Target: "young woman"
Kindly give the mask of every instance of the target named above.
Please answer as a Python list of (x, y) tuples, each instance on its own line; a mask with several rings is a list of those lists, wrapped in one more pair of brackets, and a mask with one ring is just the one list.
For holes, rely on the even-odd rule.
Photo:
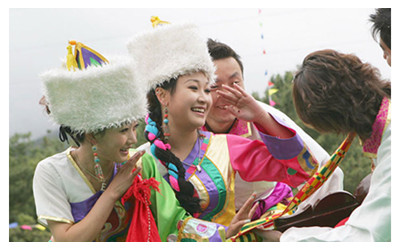
[[(180, 238), (184, 231), (178, 232), (178, 225), (180, 221), (196, 223), (206, 229), (207, 227), (217, 229), (220, 225), (195, 219), (188, 215), (184, 209), (180, 207), (170, 186), (163, 180), (158, 171), (153, 158), (149, 155), (143, 155), (143, 151), (135, 152), (130, 149), (136, 141), (137, 120), (145, 115), (145, 104), (144, 93), (134, 77), (132, 61), (119, 57), (109, 63), (102, 55), (79, 43), (71, 43), (77, 45), (74, 57), (70, 46), (67, 67), (48, 71), (42, 75), (45, 92), (44, 102), (51, 117), (60, 125), (60, 137), (64, 142), (69, 134), (77, 145), (41, 161), (36, 168), (33, 185), (37, 213), (39, 222), (49, 227), (53, 236), (52, 241), (166, 241), (169, 234), (176, 234)], [(227, 231), (227, 236), (234, 235), (253, 213), (250, 201), (247, 207), (235, 219)], [(204, 230), (194, 236), (200, 239), (206, 235), (210, 241), (222, 241), (217, 230)]]
[(212, 102), (210, 91), (210, 84), (213, 80), (214, 68), (205, 43), (199, 35), (195, 26), (190, 24), (178, 24), (161, 27), (135, 37), (128, 45), (128, 49), (136, 61), (140, 62), (137, 73), (143, 83), (150, 89), (147, 95), (149, 110), (145, 135), (151, 143), (150, 151), (161, 163), (160, 171), (172, 186), (181, 205), (194, 216), (206, 220), (228, 225), (235, 214), (234, 193), (234, 175), (236, 171), (247, 181), (258, 181), (262, 180), (281, 181), (296, 186), (303, 182), (317, 169), (317, 165), (310, 155), (305, 146), (294, 131), (281, 124), (259, 106), (254, 99), (239, 87), (232, 88), (226, 87), (226, 92), (218, 92), (233, 105), (225, 108), (244, 120), (254, 122), (259, 130), (264, 143), (233, 135), (216, 135), (199, 129), (204, 123)]
[(360, 138), (365, 156), (370, 157), (375, 167), (372, 173), (370, 187), (367, 195), (362, 203), (350, 216), (344, 225), (333, 228), (316, 227), (306, 228), (293, 228), (286, 231), (282, 235), (274, 233), (275, 239), (283, 241), (391, 241), (391, 100), (391, 89), (390, 82), (380, 79), (379, 71), (368, 63), (364, 63), (354, 55), (340, 53), (333, 50), (324, 50), (311, 53), (304, 60), (294, 79), (293, 96), (297, 113), (304, 123), (323, 133), (347, 134), (354, 131)]

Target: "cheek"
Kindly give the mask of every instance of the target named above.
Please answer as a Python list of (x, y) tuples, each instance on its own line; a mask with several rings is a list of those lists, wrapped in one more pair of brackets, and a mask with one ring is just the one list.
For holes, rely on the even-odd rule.
[(212, 94), (210, 94), (206, 96), (206, 101), (211, 107), (214, 102), (214, 96), (213, 98)]
[(212, 91), (210, 94), (211, 100), (212, 98), (212, 103), (215, 103), (217, 101), (217, 97), (218, 95), (216, 91)]
[(209, 96), (206, 96), (205, 100), (207, 104), (207, 108), (206, 113), (208, 113), (213, 106), (214, 101), (212, 95), (207, 95)]

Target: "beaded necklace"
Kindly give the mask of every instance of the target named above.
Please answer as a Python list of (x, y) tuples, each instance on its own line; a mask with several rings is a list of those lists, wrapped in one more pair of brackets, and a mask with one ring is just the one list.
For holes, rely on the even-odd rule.
[(88, 174), (92, 177), (99, 182), (101, 182), (101, 187), (100, 191), (105, 191), (105, 190), (107, 186), (107, 185), (106, 181), (112, 176), (113, 170), (111, 170), (109, 175), (105, 178), (100, 179), (100, 178), (95, 175), (85, 168), (81, 167), (81, 168), (84, 172)]
[[(111, 170), (109, 175), (105, 178), (100, 178), (85, 168), (81, 166), (79, 158), (77, 154), (74, 154), (76, 155), (72, 158), (76, 158), (74, 160), (79, 168), (80, 169), (91, 177), (95, 179), (97, 181), (101, 183), (101, 186), (100, 191), (105, 191), (107, 185), (106, 181), (111, 177), (114, 171), (112, 170)], [(71, 155), (72, 157), (72, 152)]]

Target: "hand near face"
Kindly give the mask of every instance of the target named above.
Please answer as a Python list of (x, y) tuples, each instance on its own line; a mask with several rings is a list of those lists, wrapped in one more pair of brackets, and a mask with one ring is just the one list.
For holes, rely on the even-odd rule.
[(256, 121), (259, 116), (264, 114), (264, 110), (260, 107), (254, 97), (245, 92), (243, 88), (236, 84), (233, 84), (233, 88), (226, 85), (222, 85), (223, 91), (217, 90), (217, 94), (220, 95), (220, 98), (224, 98), (225, 101), (230, 104), (226, 107), (228, 111), (234, 115), (238, 119), (251, 122)]
[(106, 192), (112, 192), (113, 197), (117, 199), (116, 200), (120, 198), (127, 190), (132, 184), (133, 180), (140, 171), (141, 169), (140, 167), (136, 167), (137, 162), (141, 157), (144, 153), (144, 151), (139, 151), (134, 154), (125, 164), (120, 167), (119, 168), (117, 173), (107, 189), (106, 188)]

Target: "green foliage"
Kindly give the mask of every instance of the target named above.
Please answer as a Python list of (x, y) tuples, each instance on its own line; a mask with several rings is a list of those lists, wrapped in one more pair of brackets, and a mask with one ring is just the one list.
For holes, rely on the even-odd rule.
[(9, 229), (9, 241), (12, 242), (45, 242), (49, 241), (51, 237), (51, 233), (48, 231), (43, 231), (36, 229), (28, 230), (24, 230), (20, 228)]
[[(271, 96), (272, 100), (277, 104), (274, 107), (283, 112), (287, 115), (326, 150), (330, 154), (334, 153), (334, 152), (344, 139), (345, 135), (327, 134), (321, 134), (316, 131), (305, 126), (297, 115), (292, 98), (292, 88), (293, 72), (286, 72), (283, 77), (280, 74), (272, 76), (270, 81), (274, 83), (273, 88), (280, 90)], [(344, 188), (353, 194), (357, 186), (364, 177), (370, 173), (371, 167), (371, 163), (369, 159), (363, 156), (361, 147), (357, 140), (355, 140), (345, 158), (340, 166), (344, 173)], [(269, 104), (268, 89), (266, 89), (263, 98), (258, 95), (252, 95), (257, 99), (268, 104)]]
[[(42, 231), (33, 227), (32, 230), (24, 230), (19, 227), (15, 228), (13, 228), (9, 230), (9, 241), (12, 242), (42, 242), (49, 241), (51, 234), (48, 230)], [(17, 220), (20, 224), (18, 225), (33, 225), (37, 224), (36, 220), (32, 216), (21, 213), (20, 213)]]
[[(36, 141), (31, 141), (31, 133), (13, 135), (9, 140), (9, 223), (16, 222), (20, 225), (26, 224), (31, 225), (37, 224), (36, 219), (36, 214), (32, 188), (33, 174), (38, 162), (56, 153), (66, 149), (67, 145), (62, 143), (48, 131), (47, 135)], [(49, 232), (36, 229), (31, 231), (18, 228), (10, 229), (10, 241), (44, 241), (48, 241), (49, 237)]]

